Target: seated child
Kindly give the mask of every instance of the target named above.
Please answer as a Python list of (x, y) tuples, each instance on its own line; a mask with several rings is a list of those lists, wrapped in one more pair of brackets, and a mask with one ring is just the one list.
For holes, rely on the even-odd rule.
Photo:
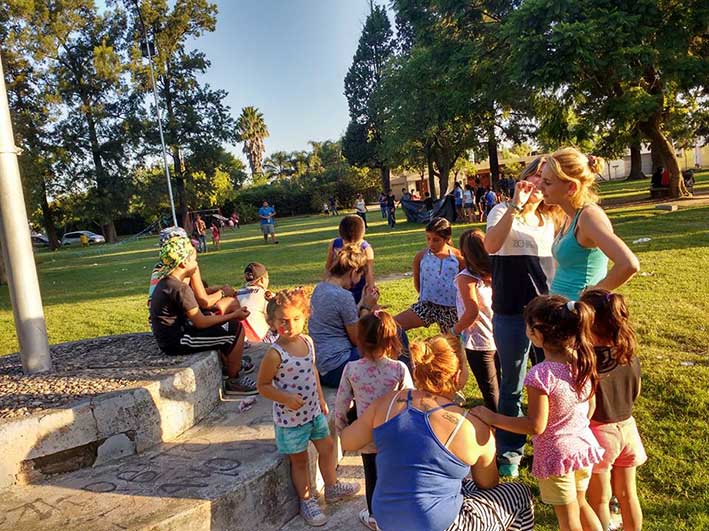
[(267, 318), (267, 302), (273, 297), (272, 293), (268, 291), (269, 279), (268, 271), (264, 265), (256, 262), (252, 262), (247, 265), (244, 271), (245, 286), (235, 293), (240, 305), (246, 307), (250, 313), (246, 321), (248, 326), (247, 337), (250, 341), (263, 342), (270, 329)]
[(219, 350), (226, 365), (228, 379), (225, 382), (225, 394), (252, 395), (257, 393), (254, 381), (244, 375), (247, 370), (242, 365), (244, 334), (240, 321), (248, 316), (248, 310), (238, 306), (238, 302), (233, 299), (221, 315), (207, 315), (202, 312), (190, 286), (189, 279), (197, 270), (197, 254), (189, 239), (181, 236), (169, 238), (161, 247), (160, 254), (162, 266), (156, 274), (159, 280), (154, 289), (150, 303), (150, 320), (153, 334), (161, 350), (167, 354), (187, 354), (212, 350)]
[(288, 455), (291, 467), (291, 478), (300, 500), (300, 514), (310, 526), (323, 526), (327, 521), (316, 499), (312, 496), (308, 472), (308, 443), (312, 440), (319, 455), (318, 463), (325, 483), (324, 501), (331, 503), (356, 494), (359, 490), (359, 484), (337, 482), (335, 446), (329, 430), (326, 416), (328, 409), (315, 367), (315, 353), (312, 339), (303, 332), (309, 308), (308, 298), (301, 288), (280, 291), (275, 298), (275, 311), (273, 324), (278, 330), (279, 338), (265, 354), (258, 373), (258, 389), (261, 395), (273, 401), (273, 414), (278, 452)]
[[(390, 392), (413, 387), (413, 383), (408, 369), (404, 363), (396, 360), (402, 349), (396, 323), (390, 313), (377, 309), (358, 320), (358, 349), (362, 358), (347, 363), (342, 374), (335, 404), (335, 422), (338, 432), (343, 430), (348, 424), (348, 413), (354, 399), (358, 418), (362, 416), (369, 406), (377, 399)], [(375, 531), (378, 529), (372, 510), (372, 498), (377, 480), (376, 465), (376, 446), (372, 443), (361, 449), (361, 454), (364, 471), (367, 508), (359, 512), (359, 519), (367, 527)]]

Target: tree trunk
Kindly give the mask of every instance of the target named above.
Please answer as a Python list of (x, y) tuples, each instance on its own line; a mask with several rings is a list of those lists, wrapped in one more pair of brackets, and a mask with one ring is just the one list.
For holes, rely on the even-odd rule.
[(46, 235), (49, 241), (49, 246), (50, 250), (57, 250), (60, 246), (52, 211), (47, 199), (46, 184), (42, 177), (40, 186), (42, 187), (40, 203)]
[(638, 180), (646, 178), (645, 174), (642, 171), (642, 167), (641, 146), (639, 141), (634, 141), (630, 146), (630, 154), (631, 164), (630, 173), (628, 177), (629, 180)]
[(431, 197), (434, 201), (437, 199), (438, 195), (436, 192), (436, 188), (435, 183), (436, 182), (432, 156), (431, 153), (430, 147), (425, 147), (424, 150), (426, 158), (427, 169), (428, 175), (428, 182), (429, 190)]
[(105, 220), (102, 224), (102, 230), (107, 242), (114, 243), (118, 241), (114, 224), (109, 207), (111, 200), (108, 188), (108, 180), (101, 156), (95, 120), (93, 116), (91, 104), (88, 98), (82, 94), (82, 100), (85, 110), (84, 114), (87, 122), (88, 129), (93, 161), (95, 166), (96, 176), (96, 183), (99, 197), (105, 202), (101, 213)]
[(654, 172), (659, 167), (663, 166), (663, 163), (659, 148), (655, 143), (656, 142), (651, 142), (650, 147), (651, 152), (651, 156), (652, 172)]
[(489, 162), (490, 172), (490, 185), (492, 189), (496, 189), (499, 178), (499, 162), (497, 150), (498, 146), (494, 131), (494, 128), (490, 128), (488, 135), (488, 140), (487, 145)]
[(386, 165), (381, 165), (380, 172), (381, 180), (384, 191), (390, 190), (390, 167)]
[(441, 192), (441, 196), (443, 196), (448, 192), (450, 169), (451, 171), (451, 166), (447, 161), (441, 162), (439, 161), (437, 164), (439, 172), (439, 184)]
[(658, 112), (649, 121), (641, 123), (640, 127), (644, 134), (649, 138), (656, 148), (665, 169), (669, 171), (670, 196), (674, 198), (679, 198), (689, 195), (684, 185), (675, 151), (671, 143), (668, 139), (662, 132), (660, 128), (660, 117)]
[(175, 193), (177, 197), (176, 215), (178, 220), (182, 220), (187, 212), (186, 204), (184, 176), (182, 170), (182, 164), (179, 149), (178, 137), (176, 127), (170, 79), (171, 79), (171, 70), (169, 59), (166, 64), (166, 72), (164, 78), (165, 97), (167, 116), (167, 124), (168, 140), (170, 144), (174, 166), (173, 171), (175, 178)]

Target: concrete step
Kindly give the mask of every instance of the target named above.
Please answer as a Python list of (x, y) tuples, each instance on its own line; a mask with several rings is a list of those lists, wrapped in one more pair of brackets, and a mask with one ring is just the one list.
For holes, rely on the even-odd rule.
[[(270, 401), (258, 397), (250, 409), (241, 412), (243, 399), (225, 400), (199, 423), (170, 442), (161, 444), (143, 453), (70, 473), (53, 476), (38, 483), (13, 487), (0, 492), (0, 531), (55, 531), (80, 530), (103, 531), (130, 530), (212, 530), (278, 530), (298, 513), (298, 502), (291, 483), (288, 462), (276, 450)], [(323, 483), (315, 477), (315, 459), (311, 459), (311, 481), (320, 487)], [(334, 390), (326, 393), (329, 403), (334, 403)]]
[[(131, 367), (107, 368), (115, 359), (102, 359), (100, 351), (85, 362), (93, 366), (79, 370), (61, 371), (39, 376), (48, 380), (54, 379), (67, 381), (76, 380), (109, 381), (120, 379), (126, 381), (126, 388), (76, 398), (69, 396), (66, 403), (58, 407), (44, 409), (30, 416), (21, 416), (0, 421), (0, 488), (35, 482), (51, 475), (99, 465), (114, 459), (140, 453), (161, 442), (171, 440), (191, 427), (211, 411), (219, 402), (222, 377), (217, 353), (213, 351), (178, 358), (159, 355), (147, 356), (141, 365), (141, 352), (132, 352)], [(146, 334), (124, 336), (125, 342), (141, 340)], [(168, 365), (162, 365), (164, 358), (171, 358)], [(116, 338), (98, 338), (105, 342)]]

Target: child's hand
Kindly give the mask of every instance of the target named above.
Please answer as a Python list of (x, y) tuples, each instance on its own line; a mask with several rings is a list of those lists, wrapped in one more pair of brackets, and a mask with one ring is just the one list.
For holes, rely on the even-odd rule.
[(471, 409), (470, 412), (473, 415), (477, 417), (485, 423), (491, 426), (492, 422), (492, 411), (484, 406), (478, 406)]
[(244, 306), (244, 307), (234, 309), (233, 311), (234, 315), (235, 318), (239, 320), (243, 320), (247, 318), (250, 314), (248, 308)]
[(290, 394), (287, 400), (283, 402), (285, 406), (292, 410), (296, 410), (300, 408), (305, 404), (305, 400), (301, 396), (297, 394)]
[(235, 291), (232, 286), (228, 285), (225, 285), (221, 287), (225, 297), (234, 297), (235, 295)]
[(323, 400), (321, 400), (320, 403), (321, 409), (323, 414), (327, 417), (329, 414), (329, 408), (327, 402)]

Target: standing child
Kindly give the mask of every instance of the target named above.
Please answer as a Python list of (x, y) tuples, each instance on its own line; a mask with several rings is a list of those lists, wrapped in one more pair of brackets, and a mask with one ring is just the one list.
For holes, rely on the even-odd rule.
[(437, 323), (442, 334), (448, 333), (457, 321), (455, 276), (464, 268), (463, 258), (458, 250), (451, 245), (452, 228), (449, 220), (436, 216), (426, 227), (427, 247), (416, 254), (413, 263), (413, 276), (414, 286), (419, 295), (419, 300), (409, 308), (395, 317), (398, 324), (405, 330)]
[(279, 338), (265, 354), (258, 375), (258, 389), (261, 395), (273, 401), (273, 412), (276, 442), (279, 452), (288, 455), (291, 466), (291, 478), (300, 500), (300, 514), (310, 526), (321, 526), (328, 522), (316, 499), (312, 497), (308, 474), (308, 442), (312, 440), (319, 455), (318, 465), (325, 483), (325, 500), (330, 503), (357, 494), (360, 485), (338, 482), (336, 476), (336, 459), (334, 442), (330, 435), (326, 416), (328, 409), (315, 368), (315, 357), (312, 339), (303, 333), (309, 306), (304, 290), (297, 288), (280, 291), (275, 297), (274, 325), (278, 330)]
[(605, 452), (602, 461), (594, 466), (589, 488), (589, 501), (601, 521), (604, 529), (608, 529), (610, 520), (609, 503), (612, 492), (618, 497), (623, 521), (623, 529), (627, 531), (639, 531), (642, 527), (642, 512), (636, 489), (636, 467), (643, 464), (647, 458), (632, 412), (633, 406), (640, 393), (641, 382), (640, 363), (636, 353), (636, 338), (634, 330), (628, 319), (628, 310), (623, 296), (603, 289), (589, 289), (582, 294), (581, 300), (596, 310), (592, 328), (599, 378), (596, 394), (596, 408), (591, 419), (591, 429)]
[[(398, 335), (396, 323), (390, 314), (382, 310), (377, 309), (361, 318), (358, 323), (358, 349), (362, 359), (347, 363), (343, 372), (336, 398), (335, 411), (335, 421), (338, 432), (342, 431), (348, 424), (348, 412), (354, 399), (358, 418), (362, 416), (369, 406), (378, 398), (390, 392), (413, 387), (411, 376), (405, 364), (396, 360), (402, 348)], [(377, 479), (376, 464), (376, 448), (373, 443), (361, 449), (361, 454), (364, 470), (367, 508), (362, 510), (359, 514), (360, 521), (367, 527), (375, 531), (378, 529), (371, 505)]]
[(500, 368), (493, 336), (492, 320), (493, 316), (492, 303), (492, 268), (489, 256), (484, 246), (484, 235), (479, 229), (470, 229), (461, 234), (459, 244), (466, 266), (456, 277), (457, 296), (456, 301), (458, 320), (451, 331), (455, 335), (462, 334), (467, 360), (483, 396), (485, 406), (497, 413), (499, 394)]
[(365, 286), (374, 287), (374, 253), (372, 247), (364, 238), (366, 228), (365, 223), (362, 218), (356, 215), (348, 215), (343, 217), (339, 225), (339, 237), (335, 239), (330, 243), (326, 260), (325, 270), (329, 271), (336, 258), (337, 253), (341, 251), (345, 245), (351, 244), (358, 245), (366, 256), (367, 262), (365, 273), (361, 277), (359, 281), (349, 289), (355, 299), (355, 303), (360, 303)]
[(220, 227), (219, 227), (214, 223), (212, 223), (210, 228), (211, 232), (212, 239), (212, 243), (216, 250), (220, 250)]
[(537, 478), (542, 501), (554, 507), (561, 531), (602, 531), (601, 523), (585, 498), (593, 465), (600, 462), (604, 451), (599, 445), (589, 426), (589, 418), (595, 404), (594, 390), (597, 382), (594, 351), (591, 341), (592, 309), (587, 303), (570, 301), (561, 296), (542, 295), (532, 300), (524, 311), (527, 334), (534, 346), (544, 348), (545, 360), (531, 368), (525, 379), (528, 396), (528, 416), (510, 417), (495, 413), (482, 405), (472, 411), (486, 423), (514, 433), (533, 434), (534, 456), (532, 473)]

